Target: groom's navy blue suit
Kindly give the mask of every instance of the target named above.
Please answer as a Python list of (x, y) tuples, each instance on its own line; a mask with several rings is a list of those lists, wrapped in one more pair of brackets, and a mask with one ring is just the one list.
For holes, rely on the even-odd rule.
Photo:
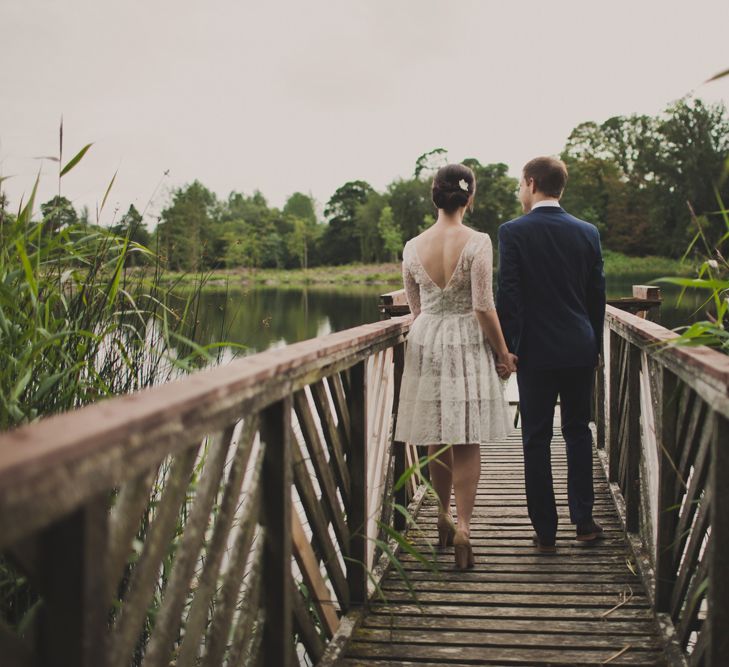
[(558, 206), (541, 206), (499, 227), (499, 282), (497, 309), (508, 347), (519, 357), (517, 376), (519, 391), (525, 464), (525, 478), (529, 516), (541, 541), (552, 542), (556, 536), (557, 522), (550, 458), (550, 449), (555, 404), (559, 395), (562, 431), (567, 445), (568, 475), (568, 498), (571, 522), (580, 524), (591, 520), (594, 499), (592, 475), (592, 440), (589, 424), (594, 370), (601, 345), (605, 307), (605, 286), (599, 234), (595, 226), (571, 216)]

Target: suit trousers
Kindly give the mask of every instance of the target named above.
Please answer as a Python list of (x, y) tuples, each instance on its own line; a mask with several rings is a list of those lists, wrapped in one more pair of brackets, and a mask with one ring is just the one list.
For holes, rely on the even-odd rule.
[(525, 482), (529, 517), (537, 533), (543, 541), (552, 542), (556, 535), (558, 520), (554, 493), (550, 450), (556, 401), (560, 397), (561, 428), (566, 444), (568, 478), (567, 482), (569, 513), (572, 523), (578, 524), (591, 520), (594, 500), (592, 457), (592, 435), (589, 427), (594, 371), (592, 367), (540, 370), (524, 368), (517, 371), (522, 429), (525, 471)]

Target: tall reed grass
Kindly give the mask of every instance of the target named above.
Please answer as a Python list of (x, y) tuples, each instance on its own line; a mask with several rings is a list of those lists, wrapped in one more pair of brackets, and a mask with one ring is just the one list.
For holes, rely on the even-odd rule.
[[(164, 272), (157, 253), (130, 240), (135, 230), (130, 229), (126, 237), (119, 237), (103, 227), (80, 224), (59, 226), (57, 211), (50, 209), (40, 216), (34, 211), (39, 183), (37, 178), (29, 197), (14, 216), (6, 210), (6, 200), (0, 191), (0, 432), (50, 415), (68, 411), (99, 400), (166, 382), (176, 376), (215, 361), (224, 343), (202, 346), (194, 343), (198, 322), (199, 299), (206, 276), (197, 276), (194, 287), (179, 295), (174, 284), (163, 280)], [(0, 616), (22, 634), (30, 624), (40, 599), (9, 561), (0, 558)], [(80, 163), (91, 146), (87, 145), (62, 167), (63, 129), (61, 125), (58, 158), (51, 158), (59, 163), (59, 198), (63, 176)], [(132, 272), (125, 269), (132, 254), (145, 257), (144, 268)], [(99, 209), (101, 213), (115, 179), (111, 180)]]

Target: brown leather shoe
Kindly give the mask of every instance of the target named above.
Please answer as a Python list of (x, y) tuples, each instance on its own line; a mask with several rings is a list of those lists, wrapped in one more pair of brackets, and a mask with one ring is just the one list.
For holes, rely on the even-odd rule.
[(604, 530), (602, 526), (592, 519), (588, 521), (577, 524), (576, 531), (576, 541), (587, 542), (595, 541), (604, 537)]
[(554, 539), (550, 541), (542, 538), (536, 533), (534, 533), (532, 539), (532, 540), (536, 547), (538, 553), (545, 554), (552, 554), (556, 553), (556, 544)]

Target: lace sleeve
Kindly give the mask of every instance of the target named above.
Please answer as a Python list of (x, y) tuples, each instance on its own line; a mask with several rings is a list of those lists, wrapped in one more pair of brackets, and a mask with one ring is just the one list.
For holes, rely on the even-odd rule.
[(485, 234), (485, 240), (477, 248), (471, 264), (471, 279), (472, 301), (474, 310), (485, 311), (490, 311), (495, 309), (492, 286), (493, 278), (493, 257), (492, 244), (489, 236)]
[(402, 267), (403, 281), (407, 299), (410, 310), (414, 317), (417, 317), (420, 313), (421, 309), (420, 298), (420, 291), (419, 286), (409, 269), (409, 263), (405, 255), (403, 258)]

